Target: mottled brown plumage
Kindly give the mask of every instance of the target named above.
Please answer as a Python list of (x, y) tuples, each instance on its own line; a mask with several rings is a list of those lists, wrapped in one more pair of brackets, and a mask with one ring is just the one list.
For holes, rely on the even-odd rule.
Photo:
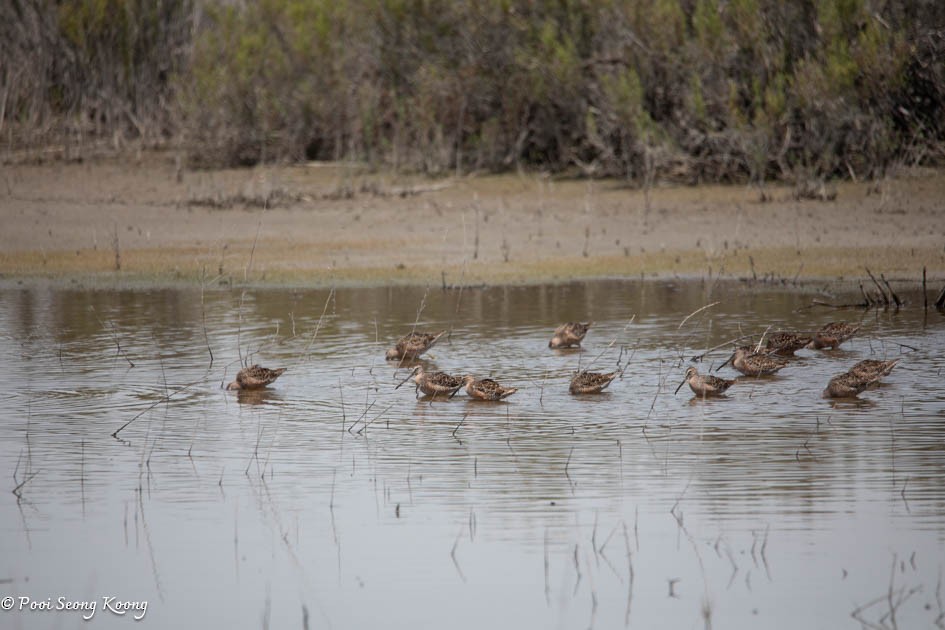
[(780, 332), (767, 337), (766, 345), (767, 351), (783, 356), (793, 356), (796, 351), (809, 345), (813, 340), (811, 336), (803, 336), (796, 333)]
[(273, 382), (286, 371), (286, 368), (271, 369), (263, 367), (259, 365), (254, 365), (241, 369), (237, 374), (235, 380), (227, 385), (227, 390), (251, 390), (264, 388)]
[(549, 342), (549, 347), (557, 349), (570, 347), (576, 345), (580, 345), (588, 330), (592, 326), (593, 322), (582, 323), (578, 322), (569, 322), (560, 326), (555, 330), (552, 338)]
[(875, 375), (865, 377), (856, 375), (851, 372), (845, 372), (830, 379), (824, 393), (824, 397), (835, 398), (851, 398), (856, 396), (878, 380), (879, 376)]
[(619, 372), (603, 373), (581, 371), (574, 376), (570, 383), (569, 390), (571, 394), (586, 394), (599, 393), (609, 385), (618, 376)]
[(758, 353), (750, 346), (737, 347), (730, 360), (734, 368), (743, 374), (750, 376), (758, 376), (774, 374), (788, 364), (788, 360), (778, 357), (770, 356), (763, 353)]
[(435, 372), (428, 372), (424, 370), (423, 366), (417, 366), (406, 379), (397, 386), (398, 388), (408, 381), (412, 379), (416, 385), (416, 390), (428, 396), (443, 397), (452, 397), (463, 385), (463, 379), (439, 371)]
[(412, 332), (398, 340), (395, 346), (387, 351), (386, 356), (386, 360), (394, 360), (415, 359), (430, 349), (446, 331), (445, 330), (437, 333), (430, 333)]
[(815, 349), (830, 349), (837, 348), (840, 344), (849, 339), (859, 330), (860, 326), (850, 324), (843, 322), (830, 322), (816, 332), (810, 346)]
[(515, 393), (519, 389), (515, 388), (507, 388), (502, 386), (497, 382), (491, 379), (485, 379), (477, 380), (472, 375), (468, 375), (463, 378), (466, 391), (470, 397), (481, 400), (494, 401), (501, 400)]
[(723, 394), (727, 389), (733, 385), (736, 381), (721, 378), (710, 375), (701, 375), (694, 366), (687, 368), (684, 380), (677, 386), (676, 394), (683, 385), (688, 383), (692, 391), (698, 396), (715, 396)]
[(889, 375), (892, 370), (898, 363), (901, 359), (887, 360), (882, 360), (866, 359), (855, 364), (849, 371), (849, 373), (861, 378), (880, 377)]

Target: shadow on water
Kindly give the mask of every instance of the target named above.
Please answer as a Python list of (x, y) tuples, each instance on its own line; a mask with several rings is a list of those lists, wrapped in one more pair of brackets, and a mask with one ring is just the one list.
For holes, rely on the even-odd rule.
[[(273, 626), (299, 625), (304, 615), (331, 627), (366, 627), (383, 617), (394, 627), (683, 626), (714, 622), (730, 628), (843, 626), (852, 614), (872, 625), (894, 613), (900, 627), (929, 626), (940, 613), (935, 597), (945, 529), (945, 395), (940, 387), (945, 319), (908, 307), (897, 312), (815, 310), (804, 292), (748, 291), (740, 285), (605, 281), (574, 284), (439, 291), (416, 288), (226, 291), (131, 291), (5, 290), (0, 293), (0, 367), (16, 384), (1, 392), (0, 463), (12, 492), (0, 493), (4, 532), (0, 546), (0, 578), (34, 599), (112, 594), (152, 601), (143, 623), (159, 626), (243, 625), (266, 611)], [(698, 366), (703, 374), (724, 363), (735, 336), (779, 329), (811, 330), (837, 318), (860, 322), (863, 332), (837, 351), (803, 350), (775, 377), (740, 377), (725, 396), (702, 399), (685, 387), (672, 395), (692, 357), (722, 344)], [(491, 378), (520, 391), (500, 402), (472, 401), (461, 389), (453, 399), (416, 397), (412, 381), (394, 389), (415, 367)], [(828, 379), (865, 357), (904, 359), (882, 383), (850, 401), (821, 398)], [(427, 356), (400, 364), (384, 359), (385, 350), (417, 323), (420, 330), (453, 329)], [(227, 392), (219, 389), (246, 362), (289, 369), (267, 390)], [(572, 396), (567, 385), (577, 369), (624, 372), (601, 394)], [(550, 332), (563, 321), (596, 321), (580, 348), (549, 350)], [(191, 595), (205, 588), (216, 603), (212, 610)], [(14, 625), (32, 626), (29, 612), (15, 612)], [(114, 615), (96, 619), (106, 625), (124, 622)], [(738, 376), (729, 365), (718, 376)]]

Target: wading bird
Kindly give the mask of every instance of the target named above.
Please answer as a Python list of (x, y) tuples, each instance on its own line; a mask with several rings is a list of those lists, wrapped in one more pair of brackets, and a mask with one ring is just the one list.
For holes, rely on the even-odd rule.
[(421, 392), (425, 395), (436, 397), (452, 397), (463, 385), (463, 379), (439, 371), (435, 372), (428, 372), (424, 370), (423, 366), (416, 366), (408, 377), (398, 385), (395, 389), (399, 388), (408, 381), (412, 379), (416, 385), (416, 391)]
[(446, 331), (445, 330), (437, 333), (428, 333), (412, 332), (398, 340), (395, 346), (386, 352), (386, 360), (396, 360), (415, 359), (430, 349)]
[(809, 346), (815, 349), (832, 349), (837, 348), (840, 344), (849, 339), (859, 330), (860, 326), (850, 324), (843, 322), (830, 322), (816, 332)]
[(555, 330), (552, 338), (549, 342), (549, 347), (554, 349), (563, 348), (567, 348), (575, 345), (579, 346), (587, 333), (593, 322), (582, 323), (578, 322), (569, 322), (560, 326)]
[(709, 375), (701, 375), (695, 367), (689, 367), (686, 371), (684, 380), (679, 385), (674, 393), (678, 393), (679, 390), (683, 385), (688, 383), (691, 389), (696, 395), (701, 397), (721, 395), (730, 387), (735, 383), (735, 381)]
[(831, 398), (851, 398), (855, 397), (874, 383), (881, 377), (875, 375), (865, 377), (856, 375), (851, 372), (846, 372), (830, 379), (826, 388), (823, 393), (824, 397)]
[(255, 390), (263, 388), (267, 386), (273, 382), (286, 371), (286, 368), (271, 369), (263, 367), (259, 365), (255, 365), (241, 369), (237, 374), (235, 380), (227, 385), (226, 390)]
[(768, 356), (767, 354), (754, 352), (753, 348), (749, 346), (743, 346), (737, 348), (726, 363), (731, 362), (734, 368), (745, 375), (752, 376), (761, 376), (774, 374), (788, 364), (788, 360), (778, 357)]
[(571, 394), (586, 394), (599, 393), (608, 386), (619, 374), (618, 372), (604, 373), (581, 371), (574, 376), (570, 383), (569, 390)]
[(809, 336), (804, 336), (794, 333), (784, 332), (780, 332), (772, 335), (767, 338), (766, 347), (768, 351), (783, 356), (793, 356), (796, 351), (809, 345), (813, 339)]
[(502, 386), (497, 382), (491, 379), (485, 379), (477, 380), (474, 376), (466, 375), (463, 380), (467, 394), (471, 397), (476, 399), (490, 401), (499, 401), (515, 393), (519, 389), (515, 388), (507, 388)]

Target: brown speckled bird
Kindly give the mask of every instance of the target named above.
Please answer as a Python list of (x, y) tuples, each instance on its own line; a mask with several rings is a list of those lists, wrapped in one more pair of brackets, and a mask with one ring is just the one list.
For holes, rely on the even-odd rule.
[(416, 391), (421, 392), (425, 395), (437, 397), (452, 397), (463, 385), (463, 379), (440, 371), (434, 372), (428, 372), (424, 370), (423, 366), (418, 366), (413, 369), (410, 375), (395, 388), (396, 389), (402, 386), (403, 384), (412, 379), (416, 385)]
[(743, 346), (737, 348), (729, 359), (736, 370), (748, 376), (761, 376), (774, 374), (788, 364), (787, 360), (779, 357), (769, 356), (767, 354), (755, 352), (751, 346)]
[(518, 388), (507, 388), (502, 386), (497, 382), (491, 379), (485, 379), (477, 380), (474, 376), (466, 375), (463, 380), (467, 394), (472, 398), (489, 401), (499, 401), (517, 392)]
[(608, 386), (619, 374), (618, 372), (604, 373), (581, 371), (574, 376), (570, 383), (569, 390), (571, 394), (586, 394), (599, 393)]
[(856, 396), (878, 380), (879, 376), (869, 376), (865, 377), (856, 375), (851, 372), (845, 372), (830, 379), (829, 383), (823, 393), (826, 398), (852, 398)]
[(428, 333), (412, 332), (398, 340), (395, 346), (386, 352), (386, 360), (393, 360), (415, 359), (430, 349), (446, 331), (445, 330), (437, 333)]
[(803, 336), (795, 333), (783, 332), (779, 332), (768, 337), (766, 343), (766, 347), (769, 352), (783, 356), (793, 356), (796, 351), (809, 345), (813, 339), (809, 336)]
[(555, 329), (553, 337), (549, 342), (549, 347), (554, 349), (563, 348), (567, 348), (576, 345), (580, 345), (588, 330), (593, 324), (593, 322), (582, 323), (578, 322), (568, 322)]
[(286, 371), (286, 368), (271, 369), (263, 367), (259, 365), (255, 365), (241, 369), (237, 374), (235, 380), (227, 385), (227, 390), (249, 390), (260, 389), (265, 387), (273, 382)]
[(733, 385), (736, 381), (721, 378), (710, 375), (701, 375), (695, 367), (689, 367), (686, 371), (684, 380), (679, 385), (674, 393), (678, 393), (679, 390), (683, 385), (688, 383), (691, 389), (696, 395), (701, 397), (708, 396), (715, 396), (723, 394), (727, 389)]
[(859, 362), (850, 369), (849, 373), (861, 378), (880, 377), (889, 375), (893, 368), (899, 363), (900, 359), (888, 360), (881, 360), (867, 359)]
[(816, 332), (810, 346), (815, 349), (832, 349), (837, 348), (840, 344), (849, 339), (859, 330), (860, 326), (850, 324), (843, 322), (830, 322)]

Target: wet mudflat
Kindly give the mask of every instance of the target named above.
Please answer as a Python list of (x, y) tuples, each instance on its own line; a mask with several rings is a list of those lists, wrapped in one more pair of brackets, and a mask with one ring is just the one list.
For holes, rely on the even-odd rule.
[[(437, 288), (212, 291), (180, 290), (78, 292), (50, 287), (0, 291), (0, 365), (7, 384), (0, 392), (0, 472), (7, 489), (0, 494), (0, 596), (100, 601), (91, 625), (118, 628), (135, 621), (102, 608), (101, 597), (149, 602), (142, 624), (152, 627), (623, 627), (830, 628), (943, 626), (945, 548), (945, 317), (922, 310), (920, 297), (899, 312), (809, 308), (811, 293), (686, 282), (602, 282), (444, 291)], [(698, 400), (685, 387), (673, 396), (691, 357), (738, 335), (785, 329), (810, 330), (839, 319), (863, 324), (859, 335), (836, 351), (804, 350), (773, 378), (740, 378), (723, 399)], [(452, 329), (423, 359), (425, 368), (492, 378), (520, 390), (502, 403), (473, 402), (462, 391), (450, 401), (417, 400), (410, 384), (394, 389), (410, 370), (384, 360), (384, 351), (416, 324), (423, 330)], [(862, 358), (903, 358), (881, 385), (848, 402), (821, 398), (826, 381)], [(43, 628), (82, 625), (80, 611), (0, 611), (3, 627)], [(246, 359), (288, 371), (262, 393), (222, 390)], [(570, 396), (569, 375), (586, 368), (624, 372), (602, 395)], [(595, 321), (580, 351), (547, 348), (553, 327), (573, 320)], [(705, 372), (729, 356), (721, 349), (696, 365)]]

